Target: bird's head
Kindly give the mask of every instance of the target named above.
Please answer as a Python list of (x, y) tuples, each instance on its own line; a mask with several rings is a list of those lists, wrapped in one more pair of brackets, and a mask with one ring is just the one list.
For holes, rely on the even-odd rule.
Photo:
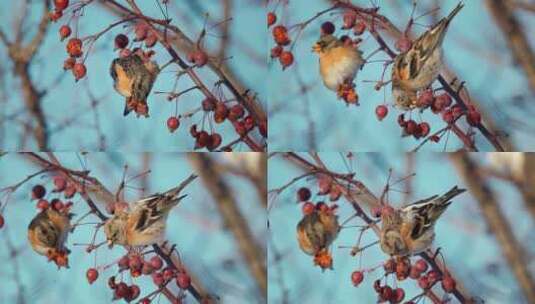
[(115, 244), (126, 244), (125, 228), (126, 224), (126, 219), (121, 216), (116, 215), (105, 222), (104, 226), (104, 231), (106, 235), (107, 241), (110, 248)]
[(323, 53), (327, 50), (333, 47), (337, 42), (338, 41), (336, 37), (332, 35), (328, 34), (326, 35), (322, 35), (320, 39), (313, 45), (312, 50), (313, 52), (318, 53), (318, 54)]

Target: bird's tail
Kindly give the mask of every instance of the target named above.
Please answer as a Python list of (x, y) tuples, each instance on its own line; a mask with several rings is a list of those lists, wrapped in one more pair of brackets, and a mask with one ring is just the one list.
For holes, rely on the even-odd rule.
[(444, 194), (436, 199), (436, 204), (439, 205), (446, 204), (452, 199), (456, 196), (466, 191), (466, 189), (458, 188), (458, 186), (454, 186), (454, 187)]
[(445, 19), (447, 20), (446, 23), (448, 24), (459, 12), (464, 6), (464, 4), (463, 2), (459, 2), (459, 3), (450, 13)]

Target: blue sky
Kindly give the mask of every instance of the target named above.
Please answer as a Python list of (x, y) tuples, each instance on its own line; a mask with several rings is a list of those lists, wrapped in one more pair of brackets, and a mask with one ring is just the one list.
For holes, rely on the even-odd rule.
[[(401, 131), (395, 119), (400, 112), (390, 107), (389, 115), (381, 123), (375, 118), (375, 107), (385, 100), (391, 104), (390, 86), (386, 87), (385, 95), (374, 90), (372, 84), (362, 81), (380, 79), (382, 63), (370, 63), (358, 74), (357, 85), (361, 105), (347, 107), (344, 102), (337, 100), (335, 94), (324, 87), (320, 79), (317, 55), (310, 51), (313, 44), (319, 37), (319, 27), (323, 21), (333, 21), (339, 30), (342, 16), (326, 14), (311, 23), (296, 44), (294, 50), (295, 64), (283, 72), (278, 61), (271, 61), (269, 79), (270, 151), (306, 151), (310, 149), (308, 133), (315, 134), (317, 151), (389, 151), (412, 150), (419, 142), (411, 138), (401, 138)], [(472, 96), (481, 102), (481, 107), (495, 119), (503, 132), (507, 133), (520, 151), (531, 151), (535, 146), (535, 141), (530, 134), (531, 127), (514, 124), (507, 116), (531, 126), (530, 119), (533, 108), (533, 98), (520, 68), (515, 66), (500, 30), (494, 24), (482, 1), (465, 1), (465, 6), (452, 22), (444, 43), (445, 60), (450, 68), (466, 82)], [(328, 1), (290, 1), (288, 6), (279, 5), (277, 12), (284, 25), (292, 25), (308, 20), (318, 12), (329, 7)], [(410, 14), (412, 1), (383, 1), (374, 1), (381, 7), (380, 13), (388, 17), (399, 28), (404, 28)], [(437, 131), (446, 124), (427, 110), (421, 117), (431, 125), (431, 132)], [(361, 48), (365, 57), (378, 47), (368, 32), (361, 36), (364, 40)], [(438, 1), (441, 5), (440, 16), (446, 15), (459, 1), (455, 0)], [(479, 133), (476, 137), (476, 145), (483, 151), (494, 151)], [(535, 26), (533, 18), (528, 18), (530, 13), (518, 13), (527, 30)], [(420, 0), (416, 15), (427, 12), (434, 1)], [(463, 146), (452, 134), (447, 146), (447, 151), (454, 151)], [(426, 144), (423, 150), (444, 151), (444, 141), (438, 144)], [(514, 96), (527, 96), (525, 108), (514, 105)], [(309, 89), (308, 94), (303, 97), (299, 90), (299, 78)], [(419, 19), (419, 23), (432, 24), (430, 16)], [(362, 5), (369, 5), (369, 0), (351, 2)], [(373, 56), (373, 60), (384, 59), (385, 55)], [(386, 73), (386, 80), (390, 78), (390, 67)], [(270, 35), (268, 48), (274, 44)], [(416, 27), (416, 31), (422, 33), (423, 27)], [(313, 123), (312, 127), (307, 119), (308, 115)]]
[[(113, 37), (125, 31), (119, 26), (102, 36), (96, 43), (86, 62), (88, 76), (76, 84), (70, 72), (63, 74), (63, 62), (67, 57), (64, 44), (59, 41), (58, 29), (69, 17), (65, 17), (50, 26), (43, 45), (30, 69), (39, 89), (49, 88), (54, 84), (42, 104), (52, 132), (50, 143), (52, 150), (61, 151), (98, 150), (98, 136), (95, 125), (97, 120), (106, 139), (106, 149), (113, 151), (193, 151), (194, 141), (189, 134), (190, 124), (202, 122), (202, 115), (197, 113), (192, 120), (184, 120), (178, 130), (172, 134), (167, 131), (166, 119), (175, 113), (175, 104), (167, 102), (165, 96), (152, 94), (149, 98), (150, 119), (136, 119), (133, 114), (125, 119), (122, 115), (125, 100), (113, 90), (109, 67), (116, 55), (113, 51)], [(261, 101), (266, 101), (264, 86), (266, 66), (264, 54), (265, 42), (264, 12), (259, 5), (247, 0), (234, 1), (230, 41), (226, 56), (233, 56), (227, 63), (245, 86), (258, 93)], [(172, 1), (169, 11), (174, 23), (193, 40), (199, 35), (204, 23), (204, 14), (209, 13), (209, 26), (221, 21), (223, 17), (220, 1), (189, 2), (190, 1)], [(6, 136), (0, 141), (3, 150), (19, 150), (23, 131), (20, 122), (31, 120), (24, 111), (22, 97), (17, 89), (5, 91), (8, 97), (2, 113), (7, 117), (16, 116), (5, 124), (1, 136)], [(118, 19), (93, 3), (86, 8), (79, 24), (79, 36), (84, 37), (99, 32)], [(9, 36), (14, 17), (21, 10), (17, 1), (5, 5), (0, 12), (0, 18), (5, 21), (1, 27)], [(173, 87), (175, 67), (169, 67), (157, 79), (152, 91), (169, 91)], [(199, 93), (193, 92), (185, 95), (179, 100), (179, 112), (183, 113), (199, 107), (202, 97)], [(28, 22), (27, 31), (33, 34), (35, 22), (41, 15), (41, 3), (36, 2), (30, 6), (31, 16), (27, 17)], [(148, 1), (138, 1), (142, 10), (152, 17), (163, 18), (154, 0)], [(223, 144), (238, 137), (229, 123), (216, 126), (216, 130), (223, 135)], [(13, 79), (10, 65), (1, 67), (6, 71), (6, 88), (17, 88), (18, 82)], [(205, 40), (210, 50), (219, 44), (218, 31), (213, 29)], [(198, 71), (200, 77), (210, 85), (217, 79), (206, 67)], [(171, 57), (158, 46), (156, 60), (161, 64), (166, 63)], [(180, 78), (177, 88), (184, 90), (193, 86), (186, 76)], [(99, 103), (93, 112), (87, 92), (88, 88)], [(0, 45), (0, 59), (6, 63), (6, 49)], [(248, 147), (242, 144), (235, 148), (239, 151), (249, 151)], [(32, 140), (25, 148), (33, 149), (37, 146)]]
[[(309, 186), (313, 194), (318, 191), (313, 181), (301, 180), (288, 188), (276, 199), (272, 200), (268, 216), (270, 227), (269, 261), (270, 265), (269, 280), (269, 303), (280, 303), (283, 289), (289, 289), (289, 303), (324, 303), (356, 303), (375, 303), (377, 299), (372, 284), (383, 274), (381, 270), (365, 276), (364, 282), (357, 288), (353, 287), (350, 280), (351, 273), (358, 269), (359, 258), (350, 256), (349, 250), (337, 247), (354, 245), (358, 234), (357, 228), (343, 229), (332, 247), (335, 270), (322, 272), (318, 267), (313, 266), (312, 258), (300, 251), (295, 234), (295, 228), (302, 215), (301, 206), (296, 204), (296, 190), (303, 186)], [(441, 248), (447, 264), (472, 295), (484, 298), (487, 303), (522, 303), (515, 281), (503, 259), (494, 237), (488, 233), (477, 204), (470, 193), (466, 192), (454, 199), (453, 203), (437, 223), (434, 246)], [(455, 185), (465, 187), (445, 153), (419, 153), (414, 155), (416, 176), (411, 179), (412, 187), (411, 202), (445, 192)], [(406, 176), (406, 155), (390, 153), (356, 153), (352, 168), (357, 178), (379, 197), (385, 185), (389, 168), (393, 169), (393, 181)], [(534, 224), (526, 214), (520, 197), (506, 183), (492, 182), (493, 187), (506, 217), (514, 224), (516, 236), (532, 255), (535, 248), (528, 238)], [(303, 173), (280, 157), (271, 157), (269, 164), (269, 189), (277, 189)], [(361, 262), (366, 269), (379, 264), (389, 258), (376, 246), (365, 250)], [(320, 153), (321, 158), (332, 171), (343, 173), (348, 172), (339, 153)], [(353, 214), (352, 208), (343, 199), (338, 202), (339, 208), (338, 213), (341, 223)], [(407, 280), (398, 285), (405, 289), (407, 298), (418, 293), (413, 280)], [(397, 206), (403, 204), (401, 193), (390, 192), (390, 202)], [(377, 238), (369, 231), (364, 236), (361, 246), (372, 242)], [(273, 262), (273, 245), (283, 258), (278, 264)], [(362, 221), (352, 220), (347, 225), (363, 225)], [(487, 157), (480, 154), (477, 158), (483, 163), (487, 163)], [(488, 270), (495, 266), (498, 271), (493, 274)], [(400, 184), (393, 188), (403, 189), (404, 185)], [(281, 276), (284, 285), (279, 284)], [(315, 195), (317, 201), (322, 199)]]
[[(235, 244), (233, 236), (224, 229), (222, 221), (209, 193), (198, 179), (183, 192), (189, 196), (173, 210), (168, 220), (167, 236), (170, 242), (176, 243), (184, 262), (210, 291), (220, 296), (225, 303), (257, 303), (254, 284)], [(32, 251), (26, 240), (26, 227), (36, 213), (35, 201), (30, 201), (30, 190), (34, 184), (43, 183), (51, 187), (50, 177), (36, 178), (14, 193), (3, 213), (6, 223), (1, 232), (2, 243), (8, 237), (20, 251), (16, 261), (25, 291), (25, 303), (109, 303), (113, 293), (107, 288), (107, 278), (115, 273), (115, 267), (100, 273), (99, 279), (92, 285), (88, 284), (85, 275), (87, 269), (93, 266), (95, 255), (86, 254), (83, 247), (72, 246), (76, 243), (90, 242), (93, 230), (91, 225), (80, 226), (69, 237), (68, 247), (73, 251), (69, 257), (71, 268), (58, 271), (56, 266)], [(122, 178), (122, 169), (125, 164), (129, 165), (130, 177), (144, 171), (141, 167), (141, 154), (96, 153), (88, 155), (82, 167), (75, 153), (57, 153), (60, 163), (72, 169), (87, 169), (112, 191), (116, 190)], [(193, 172), (185, 154), (175, 153), (153, 154), (148, 194), (173, 188)], [(258, 201), (257, 195), (249, 183), (240, 178), (231, 176), (226, 179), (235, 189), (242, 189), (235, 194), (245, 218), (254, 220), (249, 221), (254, 236), (259, 240), (265, 240), (265, 212)], [(0, 159), (0, 172), (12, 172), (0, 175), (0, 188), (13, 185), (37, 170), (18, 154), (8, 154)], [(4, 261), (0, 267), (0, 275), (3, 279), (0, 288), (0, 303), (15, 303), (17, 289), (12, 276), (16, 266), (8, 257), (7, 246), (0, 246), (0, 256)], [(124, 248), (116, 246), (110, 251), (105, 246), (96, 253), (98, 266), (111, 263), (126, 252)], [(77, 196), (74, 202), (73, 212), (80, 217), (88, 211), (87, 205)], [(133, 280), (141, 287), (142, 295), (154, 290), (152, 282), (141, 277)], [(129, 190), (126, 199), (133, 200), (142, 197), (138, 191)], [(104, 236), (101, 231), (97, 236), (97, 242), (104, 241)], [(83, 222), (96, 222), (96, 217), (90, 217)], [(167, 303), (163, 296), (160, 303)], [(6, 197), (1, 197), (3, 206)], [(186, 303), (196, 303), (190, 299)], [(219, 158), (226, 157), (219, 153)], [(124, 279), (130, 281), (129, 275)]]

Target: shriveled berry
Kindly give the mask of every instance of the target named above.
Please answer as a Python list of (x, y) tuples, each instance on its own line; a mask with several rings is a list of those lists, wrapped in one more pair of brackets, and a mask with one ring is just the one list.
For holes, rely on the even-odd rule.
[(118, 286), (117, 285), (115, 281), (115, 276), (110, 276), (112, 277), (109, 277), (108, 282), (108, 286), (110, 289), (114, 289)]
[(396, 269), (396, 263), (394, 259), (389, 259), (384, 263), (383, 267), (385, 271), (385, 274), (393, 273)]
[(377, 117), (379, 121), (381, 121), (386, 117), (388, 113), (388, 109), (387, 106), (384, 105), (380, 105), (376, 107), (375, 112)]
[(67, 199), (73, 198), (77, 191), (76, 186), (72, 183), (68, 183), (64, 191), (64, 197)]
[(95, 268), (91, 268), (87, 270), (86, 275), (88, 282), (91, 284), (95, 281), (97, 280), (98, 276), (99, 275), (97, 270)]
[(174, 116), (170, 117), (169, 117), (167, 121), (167, 126), (168, 130), (172, 133), (173, 132), (179, 127), (180, 123), (178, 118)]
[(404, 114), (400, 114), (397, 119), (398, 125), (401, 127), (405, 127), (406, 125), (405, 117)]
[(120, 270), (123, 270), (129, 268), (129, 257), (126, 255), (122, 257), (121, 258), (118, 262), (118, 266)]
[(151, 30), (149, 30), (146, 38), (145, 39), (145, 46), (148, 48), (150, 48), (154, 46), (158, 40), (158, 37), (155, 31)]
[(309, 188), (303, 187), (298, 190), (297, 195), (298, 201), (301, 202), (308, 201), (311, 197), (311, 190), (310, 192)]
[(319, 175), (317, 179), (318, 181), (319, 194), (321, 195), (325, 195), (328, 194), (331, 189), (332, 185), (332, 180), (329, 176), (325, 175), (321, 174), (323, 175)]
[(292, 65), (294, 61), (294, 57), (292, 53), (289, 51), (284, 51), (280, 53), (279, 60), (283, 68), (283, 70)]
[(363, 281), (364, 277), (364, 275), (362, 271), (353, 271), (351, 275), (351, 280), (353, 284), (355, 287), (359, 285)]
[(64, 205), (62, 201), (58, 199), (54, 199), (51, 201), (51, 205), (53, 209), (57, 211), (61, 211), (64, 207)]
[(141, 269), (143, 265), (143, 261), (141, 257), (140, 256), (136, 254), (137, 255), (132, 255), (129, 259), (129, 265), (128, 263), (129, 268), (135, 270), (139, 270)]
[(32, 199), (39, 199), (43, 198), (46, 194), (46, 189), (44, 186), (40, 185), (35, 185), (32, 189)]
[(73, 68), (76, 62), (75, 58), (71, 57), (68, 57), (64, 62), (63, 66), (64, 70), (69, 70)]
[(74, 77), (75, 75), (75, 80), (77, 81), (85, 77), (85, 76), (87, 72), (86, 66), (82, 63), (75, 63), (72, 70)]
[(404, 261), (399, 261), (396, 265), (396, 276), (399, 281), (401, 281), (405, 279), (409, 276), (410, 268), (410, 264), (408, 260), (402, 260)]
[(49, 16), (50, 20), (54, 22), (58, 20), (63, 16), (63, 11), (61, 10), (57, 10), (57, 9), (49, 13)]
[(191, 279), (189, 275), (187, 273), (183, 272), (179, 272), (176, 276), (176, 283), (178, 287), (182, 289), (188, 289), (191, 283)]
[(334, 33), (335, 31), (335, 27), (333, 23), (329, 21), (325, 22), (321, 25), (321, 33), (324, 35), (329, 35)]
[(66, 49), (67, 53), (71, 56), (74, 57), (78, 57), (82, 56), (83, 53), (82, 50), (83, 43), (81, 39), (77, 38), (72, 38), (67, 42)]
[(124, 58), (130, 56), (132, 53), (133, 52), (129, 49), (126, 48), (122, 49), (119, 53), (119, 57)]
[(54, 0), (54, 5), (56, 10), (62, 10), (66, 9), (69, 5), (69, 0)]
[(190, 54), (190, 58), (193, 63), (198, 67), (201, 67), (205, 65), (208, 61), (208, 56), (203, 50), (199, 50), (199, 49), (194, 51)]
[(134, 29), (135, 37), (134, 41), (142, 41), (146, 38), (148, 33), (149, 27), (145, 22), (142, 21), (137, 23), (136, 24)]
[(157, 270), (161, 269), (162, 265), (163, 267), (163, 262), (161, 258), (157, 256), (152, 256), (150, 260), (150, 263), (153, 268)]
[(271, 58), (278, 58), (282, 52), (283, 51), (283, 47), (279, 45), (277, 45), (271, 49)]
[(197, 138), (199, 134), (199, 132), (197, 130), (197, 126), (198, 125), (194, 124), (190, 127), (190, 135), (195, 138)]
[(277, 17), (275, 13), (273, 12), (269, 12), (267, 15), (267, 22), (268, 28), (274, 24), (276, 23), (277, 19)]
[(59, 30), (59, 32), (61, 40), (62, 41), (66, 38), (70, 36), (71, 32), (72, 32), (70, 27), (67, 25), (62, 25)]
[(230, 108), (230, 111), (228, 115), (229, 120), (234, 121), (243, 117), (244, 115), (244, 110), (242, 106), (238, 104), (236, 104)]
[(123, 49), (128, 45), (129, 41), (129, 39), (126, 35), (122, 34), (118, 34), (114, 39), (115, 48), (119, 49)]
[(315, 205), (314, 204), (310, 202), (305, 202), (302, 207), (302, 211), (304, 215), (308, 215), (313, 213), (315, 209)]

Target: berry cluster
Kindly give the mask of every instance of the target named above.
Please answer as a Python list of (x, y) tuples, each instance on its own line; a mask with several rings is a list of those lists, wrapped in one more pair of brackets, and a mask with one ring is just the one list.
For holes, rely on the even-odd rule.
[[(133, 253), (122, 257), (117, 263), (120, 272), (129, 271), (132, 279), (143, 275), (151, 277), (154, 284), (161, 288), (173, 280), (180, 289), (185, 290), (189, 288), (191, 284), (191, 277), (182, 269), (177, 270), (170, 267), (163, 268), (163, 260), (157, 255), (152, 256), (149, 260), (145, 260), (143, 255), (137, 253)], [(113, 300), (124, 299), (127, 303), (139, 297), (141, 291), (137, 285), (133, 284), (129, 286), (123, 282), (117, 283), (115, 276), (111, 276), (108, 280), (108, 285), (110, 289), (114, 290), (114, 295)], [(88, 283), (92, 284), (98, 277), (98, 271), (94, 268), (90, 268), (87, 272)], [(153, 293), (141, 300), (140, 303), (151, 303), (151, 298), (156, 296), (158, 293)]]
[[(283, 70), (292, 65), (294, 61), (294, 56), (289, 48), (288, 50), (283, 49), (290, 44), (291, 40), (289, 37), (289, 35), (287, 27), (279, 24), (273, 27), (272, 31), (272, 35), (275, 42), (276, 46), (271, 49), (271, 58), (278, 58)], [(277, 20), (277, 15), (273, 12), (269, 12), (267, 16), (268, 22), (268, 28), (275, 24)]]
[[(402, 281), (408, 278), (416, 280), (419, 287), (426, 291), (432, 288), (436, 283), (440, 281), (444, 291), (450, 293), (454, 291), (456, 286), (455, 280), (447, 273), (441, 276), (436, 270), (428, 270), (429, 266), (425, 260), (419, 259), (415, 262), (411, 264), (411, 260), (407, 257), (393, 259), (392, 257), (383, 264), (383, 269), (385, 273), (385, 278), (391, 275), (395, 276), (396, 281)], [(378, 302), (401, 303), (405, 297), (405, 291), (401, 288), (394, 288), (386, 284), (382, 286), (380, 278), (374, 282), (373, 286), (378, 296)], [(356, 270), (351, 275), (351, 283), (357, 288), (364, 280), (364, 271), (360, 270)], [(412, 299), (404, 304), (414, 304), (414, 301), (425, 293)]]
[(69, 0), (54, 0), (54, 9), (53, 11), (49, 13), (49, 16), (50, 20), (54, 22), (58, 20), (63, 16), (63, 12), (69, 5)]

